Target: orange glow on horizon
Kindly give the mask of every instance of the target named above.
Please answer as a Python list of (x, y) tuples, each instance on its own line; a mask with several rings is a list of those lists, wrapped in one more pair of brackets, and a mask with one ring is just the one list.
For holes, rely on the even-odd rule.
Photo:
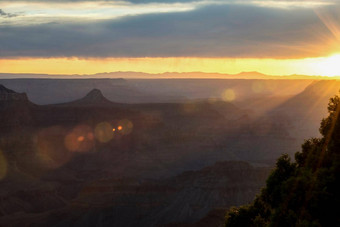
[(333, 76), (339, 76), (340, 74), (340, 54), (336, 54), (324, 59), (317, 63), (316, 64), (315, 68), (316, 68), (320, 71), (326, 72), (325, 73), (326, 75)]
[(185, 58), (181, 57), (177, 58), (105, 58), (91, 59), (69, 58), (31, 58), (9, 59), (0, 59), (0, 73), (21, 73), (50, 74), (73, 75), (73, 74), (86, 75), (107, 72), (141, 72), (153, 74), (168, 72), (200, 72), (211, 73), (234, 74), (247, 71), (255, 71), (269, 75), (290, 75), (294, 74), (307, 75), (334, 76), (340, 76), (340, 71), (338, 68), (338, 63), (340, 59), (340, 54), (336, 54), (326, 57), (298, 59), (236, 58)]

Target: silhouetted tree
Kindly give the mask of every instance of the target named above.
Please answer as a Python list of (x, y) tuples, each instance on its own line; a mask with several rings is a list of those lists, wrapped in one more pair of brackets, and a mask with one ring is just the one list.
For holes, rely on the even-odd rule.
[(329, 116), (321, 121), (320, 132), (323, 138), (312, 138), (304, 142), (301, 152), (295, 154), (295, 163), (292, 163), (288, 155), (283, 155), (277, 160), (276, 167), (266, 181), (266, 186), (250, 205), (230, 209), (226, 216), (226, 226), (287, 226), (336, 226), (340, 224), (340, 214), (337, 208), (340, 203), (339, 193), (340, 191), (340, 122), (339, 116), (340, 110), (340, 96), (331, 97), (328, 107)]

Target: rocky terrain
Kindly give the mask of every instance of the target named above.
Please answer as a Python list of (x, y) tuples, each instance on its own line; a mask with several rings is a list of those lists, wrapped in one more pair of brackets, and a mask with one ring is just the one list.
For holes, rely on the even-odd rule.
[(0, 102), (13, 101), (27, 101), (27, 95), (24, 93), (17, 93), (12, 90), (11, 90), (7, 88), (2, 85), (0, 85)]
[(330, 94), (340, 88), (338, 81), (322, 81), (313, 83), (297, 95), (283, 100), (279, 97), (273, 98), (271, 109), (266, 109), (261, 106), (270, 96), (262, 99), (258, 97), (258, 107), (262, 111), (257, 111), (246, 105), (246, 101), (232, 103), (221, 100), (199, 100), (174, 103), (150, 103), (126, 104), (112, 101), (104, 96), (100, 89), (91, 89), (83, 98), (59, 104), (41, 105), (35, 104), (28, 99), (25, 93), (18, 93), (0, 85), (0, 226), (84, 226), (88, 225), (109, 226), (113, 223), (120, 226), (134, 226), (138, 223), (143, 226), (185, 226), (194, 223), (198, 226), (211, 218), (217, 222), (218, 218), (214, 219), (214, 211), (218, 213), (231, 206), (241, 205), (251, 201), (263, 185), (275, 159), (282, 153), (292, 154), (299, 149), (300, 140), (294, 135), (299, 130), (304, 138), (311, 137), (310, 131), (321, 119), (324, 113), (318, 108), (324, 109)]
[[(30, 226), (113, 226), (161, 226), (167, 224), (175, 224), (195, 222), (206, 215), (213, 209), (224, 209), (246, 203), (252, 200), (262, 186), (271, 168), (259, 167), (254, 167), (244, 162), (231, 162), (220, 162), (199, 171), (185, 172), (175, 177), (158, 180), (141, 180), (129, 178), (101, 179), (85, 182), (78, 189), (78, 193), (68, 200), (61, 189), (66, 190), (66, 182), (72, 183), (73, 187), (77, 188), (77, 182), (59, 179), (45, 179), (45, 189), (36, 187), (30, 187), (2, 197), (2, 208), (7, 211), (0, 219), (1, 224), (16, 226), (25, 226), (28, 222)], [(12, 206), (12, 210), (8, 209), (10, 203), (16, 201)]]

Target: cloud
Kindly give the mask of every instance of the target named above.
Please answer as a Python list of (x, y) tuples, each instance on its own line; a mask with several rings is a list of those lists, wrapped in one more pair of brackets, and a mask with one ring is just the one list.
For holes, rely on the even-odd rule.
[[(124, 0), (135, 4), (159, 3), (171, 3), (178, 2), (182, 3), (191, 2), (204, 2), (225, 3), (232, 4), (230, 3), (239, 4), (252, 4), (266, 6), (273, 6), (277, 5), (282, 7), (282, 5), (287, 4), (291, 6), (301, 6), (310, 4), (315, 5), (321, 5), (328, 4), (337, 3), (338, 0)], [(77, 1), (83, 1), (81, 0), (74, 0)], [(60, 0), (63, 1), (68, 1), (66, 0)]]
[(19, 16), (16, 14), (8, 13), (4, 12), (1, 8), (0, 10), (0, 17), (10, 18), (15, 17)]
[(129, 2), (135, 4), (161, 3), (182, 3), (199, 2), (232, 3), (258, 3), (263, 4), (270, 3), (272, 4), (276, 2), (277, 3), (294, 3), (294, 2), (299, 5), (303, 4), (314, 3), (336, 3), (339, 1), (337, 0), (117, 0), (63, 0), (55, 0), (52, 2), (49, 0), (9, 0), (11, 1), (6, 0), (9, 2), (17, 2), (36, 3), (36, 2), (52, 4), (57, 3), (63, 3), (90, 2), (104, 2), (108, 3), (117, 2)]
[[(256, 57), (279, 58), (292, 58), (321, 56), (336, 50), (340, 46), (339, 41), (318, 16), (313, 9), (307, 9), (303, 8), (287, 10), (281, 9), (271, 9), (260, 7), (244, 5), (214, 5), (204, 7), (188, 12), (153, 14), (125, 17), (118, 19), (87, 22), (72, 22), (64, 23), (58, 22), (26, 26), (0, 26), (0, 57), (4, 58), (13, 57), (82, 57), (86, 58), (95, 57)], [(339, 26), (339, 7), (333, 7), (324, 8), (329, 14), (327, 18), (335, 18)]]

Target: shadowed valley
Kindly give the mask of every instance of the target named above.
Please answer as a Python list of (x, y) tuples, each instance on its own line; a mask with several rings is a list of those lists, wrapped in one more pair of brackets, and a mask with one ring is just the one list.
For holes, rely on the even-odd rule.
[[(283, 153), (294, 154), (298, 149), (303, 139), (313, 136), (321, 120), (326, 114), (325, 108), (329, 98), (336, 93), (340, 86), (338, 81), (287, 81), (275, 88), (276, 81), (258, 80), (226, 80), (222, 82), (214, 80), (173, 80), (164, 84), (162, 80), (52, 80), (32, 80), (0, 80), (6, 87), (0, 85), (0, 143), (1, 155), (0, 160), (5, 167), (0, 172), (1, 185), (0, 224), (18, 226), (44, 226), (48, 223), (53, 226), (90, 226), (94, 225), (109, 226), (113, 224), (120, 226), (160, 226), (169, 224), (194, 223), (205, 217), (212, 210), (245, 204), (252, 201), (263, 185), (277, 158)], [(235, 99), (230, 100), (222, 94), (228, 89), (234, 91)], [(35, 99), (34, 104), (28, 97)], [(67, 84), (72, 84), (72, 90)]]

